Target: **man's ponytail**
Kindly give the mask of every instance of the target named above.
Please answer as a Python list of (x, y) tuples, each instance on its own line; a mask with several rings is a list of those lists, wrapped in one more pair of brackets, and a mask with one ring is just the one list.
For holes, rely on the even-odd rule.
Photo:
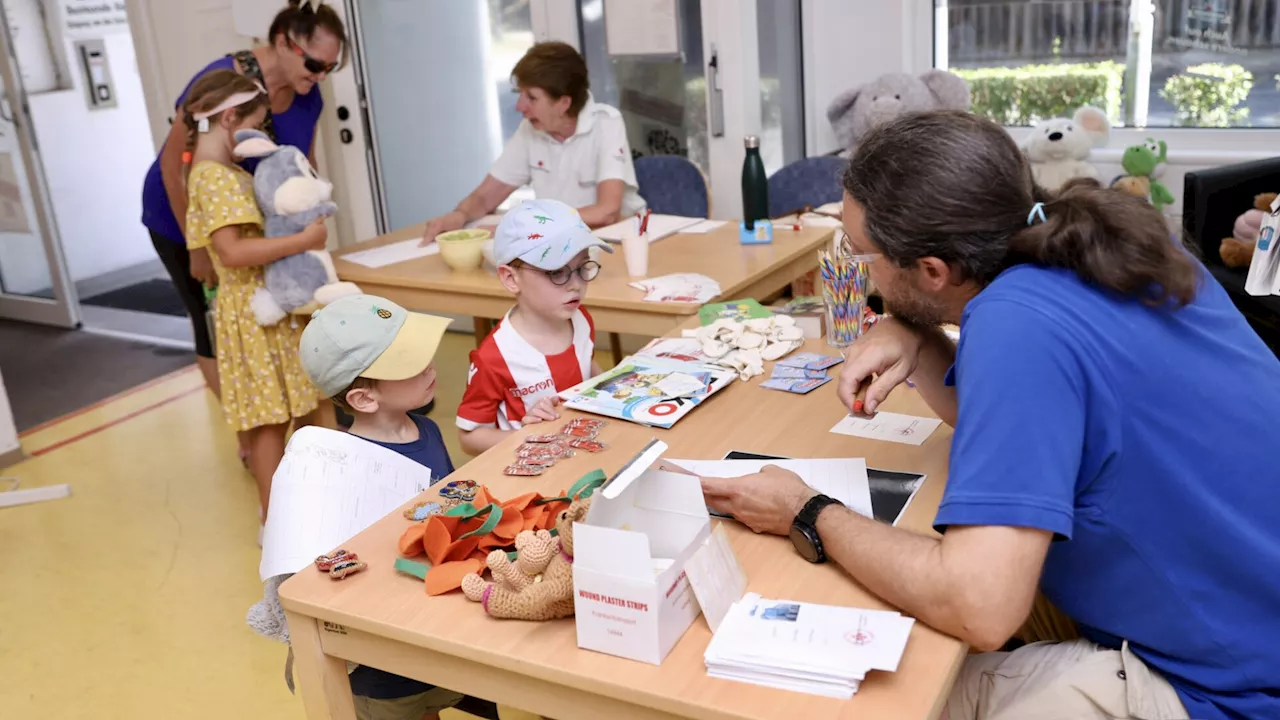
[(1173, 238), (1163, 216), (1150, 205), (1129, 195), (1103, 188), (1093, 179), (1076, 179), (1067, 182), (1056, 194), (1039, 191), (1043, 204), (1044, 222), (1035, 221), (1013, 234), (1008, 247), (1008, 264), (1029, 263), (1072, 270), (1085, 281), (1125, 296), (1137, 297), (1153, 305), (1186, 305), (1194, 299), (1198, 281), (1196, 262)]

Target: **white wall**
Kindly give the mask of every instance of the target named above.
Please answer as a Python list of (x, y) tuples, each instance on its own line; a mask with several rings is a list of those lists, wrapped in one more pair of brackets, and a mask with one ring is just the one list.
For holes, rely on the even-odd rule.
[[(66, 77), (74, 86), (69, 89), (31, 95), (29, 100), (50, 196), (71, 279), (76, 282), (157, 259), (148, 235), (140, 220), (142, 183), (154, 155), (146, 107), (131, 37), (126, 33), (105, 35), (107, 56), (118, 106), (92, 111), (87, 106), (84, 72), (73, 59)], [(74, 58), (74, 40), (59, 38), (68, 58)]]
[(19, 442), (15, 423), (3, 382), (4, 378), (0, 377), (0, 457), (19, 448)]

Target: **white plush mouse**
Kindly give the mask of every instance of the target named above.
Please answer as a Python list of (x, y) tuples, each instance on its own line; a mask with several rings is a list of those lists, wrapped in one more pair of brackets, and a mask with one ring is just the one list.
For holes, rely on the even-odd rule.
[(1089, 160), (1092, 148), (1105, 146), (1109, 139), (1110, 123), (1104, 111), (1094, 107), (1084, 106), (1077, 110), (1072, 118), (1053, 118), (1039, 121), (1023, 140), (1022, 148), (1030, 162), (1036, 182), (1045, 189), (1056, 190), (1070, 179), (1080, 177), (1099, 178), (1096, 169)]

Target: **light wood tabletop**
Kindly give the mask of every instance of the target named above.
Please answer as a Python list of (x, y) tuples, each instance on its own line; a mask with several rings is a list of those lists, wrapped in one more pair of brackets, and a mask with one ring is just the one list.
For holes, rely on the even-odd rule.
[[(336, 583), (309, 567), (283, 584), (279, 592), (288, 614), (301, 690), (310, 720), (353, 720), (345, 659), (561, 720), (609, 717), (654, 719), (684, 717), (712, 720), (781, 718), (922, 720), (938, 716), (967, 649), (960, 641), (916, 622), (897, 673), (871, 672), (851, 702), (709, 678), (702, 657), (711, 635), (704, 619), (698, 618), (660, 667), (577, 649), (573, 619), (540, 623), (494, 620), (459, 593), (428, 598), (421, 581), (393, 571), (398, 538), (409, 523), (396, 511), (344, 545), (371, 565), (366, 572)], [(947, 474), (951, 429), (943, 425), (921, 446), (864, 440), (828, 432), (844, 415), (831, 382), (806, 396), (759, 388), (760, 378), (734, 383), (666, 431), (612, 420), (599, 436), (610, 448), (597, 456), (580, 452), (536, 479), (502, 475), (524, 433), (520, 433), (462, 467), (452, 479), (474, 479), (502, 499), (533, 490), (557, 495), (584, 474), (598, 467), (612, 474), (655, 436), (670, 445), (669, 457), (720, 458), (731, 449), (795, 457), (865, 457), (869, 467), (925, 473), (929, 476), (899, 523), (908, 529), (929, 534)], [(833, 564), (813, 565), (799, 558), (786, 538), (757, 535), (730, 521), (727, 530), (753, 591), (768, 597), (877, 609), (888, 607)], [(932, 416), (917, 392), (901, 386), (886, 402), (885, 410)], [(820, 341), (810, 341), (805, 350), (828, 351)]]
[[(679, 272), (701, 273), (716, 280), (722, 288), (721, 300), (768, 297), (817, 266), (816, 251), (832, 240), (833, 228), (809, 227), (797, 231), (779, 226), (770, 245), (740, 245), (736, 221), (728, 223), (706, 234), (674, 234), (650, 245), (649, 275), (654, 277)], [(341, 279), (358, 284), (364, 292), (384, 297), (408, 308), (424, 312), (446, 312), (495, 319), (503, 317), (513, 303), (513, 297), (489, 270), (453, 272), (437, 254), (380, 268), (368, 268), (342, 259), (343, 255), (421, 236), (422, 226), (417, 224), (335, 252), (335, 267)], [(666, 334), (700, 309), (696, 303), (644, 303), (642, 291), (631, 287), (620, 247), (613, 254), (601, 253), (602, 272), (590, 285), (585, 299), (598, 331), (656, 337)]]

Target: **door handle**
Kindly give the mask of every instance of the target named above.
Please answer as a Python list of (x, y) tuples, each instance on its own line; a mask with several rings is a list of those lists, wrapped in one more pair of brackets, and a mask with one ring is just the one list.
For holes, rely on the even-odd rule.
[(706, 82), (708, 95), (707, 100), (710, 115), (709, 122), (709, 130), (711, 137), (724, 137), (724, 119), (723, 92), (719, 83), (719, 74), (718, 53), (714, 44), (711, 44), (711, 58), (708, 64)]

